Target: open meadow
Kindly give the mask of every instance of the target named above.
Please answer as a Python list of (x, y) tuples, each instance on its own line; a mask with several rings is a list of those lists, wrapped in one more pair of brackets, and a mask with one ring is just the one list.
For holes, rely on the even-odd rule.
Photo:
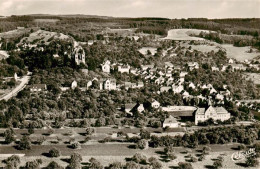
[[(177, 158), (173, 160), (168, 160), (164, 154), (163, 148), (149, 148), (144, 150), (129, 148), (134, 144), (114, 143), (99, 143), (91, 145), (82, 145), (80, 149), (72, 149), (65, 145), (33, 145), (31, 150), (18, 150), (11, 145), (1, 146), (0, 151), (0, 161), (6, 158), (8, 154), (20, 154), (22, 163), (20, 164), (25, 166), (25, 162), (40, 158), (43, 160), (42, 166), (45, 166), (52, 161), (55, 161), (62, 166), (65, 167), (68, 165), (68, 160), (71, 154), (75, 152), (81, 154), (83, 158), (82, 165), (83, 166), (87, 164), (89, 159), (93, 157), (100, 161), (102, 165), (107, 165), (113, 162), (120, 162), (125, 163), (136, 153), (140, 153), (144, 155), (148, 158), (151, 157), (155, 157), (163, 162), (163, 168), (177, 168), (179, 162), (189, 162), (191, 156), (197, 158), (200, 156), (203, 146), (199, 146), (198, 148), (194, 149), (187, 149), (182, 147), (174, 147), (175, 154)], [(190, 163), (195, 169), (210, 168), (212, 167), (214, 161), (218, 156), (222, 156), (224, 159), (223, 164), (223, 168), (230, 169), (240, 169), (244, 168), (243, 166), (244, 160), (236, 162), (232, 161), (231, 157), (233, 153), (237, 152), (239, 150), (236, 150), (237, 144), (228, 144), (226, 145), (210, 145), (211, 150), (208, 155), (206, 155), (204, 160)], [(61, 156), (56, 158), (52, 158), (48, 157), (48, 151), (54, 147), (61, 151)], [(4, 167), (4, 164), (0, 162), (0, 167)], [(5, 154), (5, 156), (1, 156), (1, 154)], [(188, 153), (184, 152), (188, 150)]]
[(191, 37), (193, 36), (197, 36), (202, 32), (208, 32), (206, 33), (210, 32), (207, 30), (191, 29), (172, 29), (168, 31), (168, 33), (167, 37), (161, 39), (164, 40), (204, 40), (203, 38), (195, 37)]

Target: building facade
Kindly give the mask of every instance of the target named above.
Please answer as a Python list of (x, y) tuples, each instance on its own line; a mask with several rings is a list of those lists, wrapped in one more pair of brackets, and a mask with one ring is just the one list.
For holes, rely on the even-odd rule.
[(195, 114), (195, 124), (196, 126), (199, 122), (203, 122), (211, 118), (214, 120), (218, 120), (223, 121), (230, 119), (231, 115), (230, 114), (225, 108), (221, 107), (214, 107), (210, 106), (207, 110), (204, 108), (198, 108)]
[(81, 65), (79, 64), (81, 63), (85, 64), (85, 53), (84, 49), (80, 46), (79, 46), (75, 47), (75, 48), (73, 52), (75, 62), (77, 65)]

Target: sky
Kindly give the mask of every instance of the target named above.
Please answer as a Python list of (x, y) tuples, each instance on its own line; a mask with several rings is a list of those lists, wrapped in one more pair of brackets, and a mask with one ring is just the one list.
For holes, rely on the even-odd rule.
[(260, 0), (0, 0), (0, 15), (6, 16), (13, 15), (36, 14), (78, 14), (95, 15), (119, 17), (152, 17), (179, 18), (228, 18), (260, 18)]

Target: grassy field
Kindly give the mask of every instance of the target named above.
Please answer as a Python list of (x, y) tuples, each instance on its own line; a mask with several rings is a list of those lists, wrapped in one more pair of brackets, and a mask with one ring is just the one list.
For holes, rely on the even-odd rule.
[(172, 29), (168, 31), (168, 33), (167, 37), (163, 38), (162, 39), (162, 40), (166, 39), (173, 40), (205, 40), (205, 39), (197, 37), (192, 37), (193, 34), (193, 36), (195, 35), (199, 35), (201, 31), (206, 32), (210, 32), (207, 30), (191, 29)]
[(141, 47), (143, 48), (139, 49), (139, 52), (143, 54), (144, 55), (146, 55), (148, 50), (150, 50), (151, 54), (153, 55), (157, 52), (157, 48), (151, 47)]
[(245, 47), (236, 47), (232, 45), (228, 44), (221, 44), (220, 46), (225, 49), (227, 53), (227, 57), (229, 58), (233, 58), (239, 61), (243, 61), (247, 59), (247, 60), (251, 60), (260, 55), (260, 53), (255, 51), (256, 52), (249, 53), (247, 52), (251, 49), (250, 48), (249, 46)]
[(228, 59), (229, 58), (233, 58), (239, 61), (243, 61), (247, 59), (247, 60), (251, 60), (257, 57), (258, 56), (260, 56), (260, 53), (255, 50), (251, 53), (247, 52), (251, 49), (250, 48), (249, 46), (245, 47), (236, 47), (230, 44), (220, 44), (213, 42), (207, 42), (207, 44), (195, 45), (189, 45), (186, 41), (185, 43), (181, 43), (181, 46), (183, 46), (187, 48), (190, 46), (191, 46), (193, 50), (197, 50), (202, 52), (205, 53), (212, 51), (212, 50), (216, 52), (217, 51), (220, 49), (222, 49), (226, 51)]
[(58, 19), (36, 19), (33, 21), (38, 22), (44, 22), (55, 23), (60, 20)]
[[(189, 157), (186, 155), (190, 154), (196, 157), (201, 153), (202, 146), (191, 150), (188, 154), (184, 153), (185, 148), (181, 147), (175, 147), (175, 154), (177, 157), (177, 159), (170, 161), (166, 160), (162, 148), (150, 148), (145, 150), (133, 149), (127, 147), (132, 144), (109, 143), (101, 144), (102, 143), (94, 145), (83, 145), (81, 149), (77, 150), (73, 150), (69, 148), (65, 145), (55, 145), (37, 146), (33, 146), (31, 150), (27, 150), (21, 151), (22, 150), (17, 150), (13, 147), (9, 145), (0, 147), (0, 160), (6, 159), (1, 156), (1, 154), (6, 154), (24, 153), (25, 157), (21, 157), (22, 165), (24, 165), (26, 161), (30, 161), (34, 159), (41, 158), (43, 162), (42, 166), (46, 166), (49, 162), (53, 161), (57, 162), (64, 167), (68, 165), (67, 161), (70, 155), (74, 152), (80, 153), (83, 157), (82, 166), (86, 165), (89, 159), (93, 157), (100, 161), (103, 165), (107, 165), (110, 163), (118, 161), (125, 163), (127, 158), (128, 159), (136, 153), (140, 153), (144, 155), (148, 158), (153, 156), (159, 159), (162, 163), (164, 168), (177, 168), (179, 162), (189, 161)], [(210, 145), (211, 149), (209, 155), (206, 155), (205, 160), (192, 163), (192, 165), (195, 169), (210, 168), (216, 158), (220, 155), (224, 157), (223, 168), (228, 169), (240, 169), (245, 168), (240, 164), (244, 164), (244, 160), (239, 161), (235, 162), (231, 160), (231, 155), (239, 150), (236, 150), (237, 144), (229, 144), (227, 145)], [(49, 149), (55, 147), (61, 151), (61, 156), (57, 158), (50, 158), (45, 155)], [(0, 167), (4, 167), (4, 164), (0, 162)]]
[(245, 73), (246, 78), (252, 80), (255, 84), (260, 85), (260, 73)]
[(49, 31), (39, 30), (35, 32), (34, 32), (29, 35), (29, 37), (24, 37), (26, 38), (21, 39), (21, 42), (25, 41), (31, 43), (36, 44), (41, 42), (42, 41), (48, 44), (52, 39), (60, 39), (62, 40), (67, 39), (70, 37), (61, 33), (51, 32)]

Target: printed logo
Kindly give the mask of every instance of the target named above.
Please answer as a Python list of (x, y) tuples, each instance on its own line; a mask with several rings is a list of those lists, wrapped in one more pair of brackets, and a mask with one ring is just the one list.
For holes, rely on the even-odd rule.
[(237, 161), (235, 162), (248, 158), (246, 157), (254, 156), (256, 155), (255, 148), (251, 148), (245, 151), (242, 151), (236, 152), (231, 155), (231, 159), (234, 161)]

